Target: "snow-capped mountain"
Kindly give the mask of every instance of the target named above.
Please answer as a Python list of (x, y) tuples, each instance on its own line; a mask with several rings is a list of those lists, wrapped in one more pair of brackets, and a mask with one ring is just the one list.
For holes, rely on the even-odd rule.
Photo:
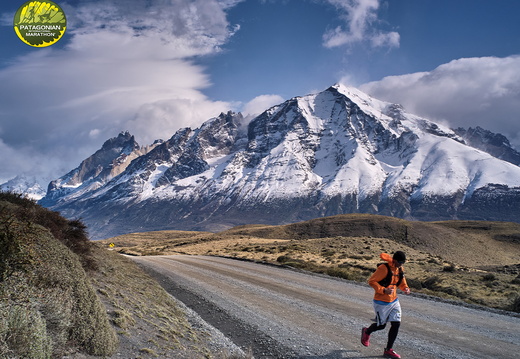
[(45, 190), (41, 187), (36, 178), (24, 175), (20, 175), (0, 185), (0, 191), (7, 192), (11, 192), (23, 194), (32, 199), (38, 201), (45, 196)]
[[(89, 175), (80, 175), (82, 166), (50, 184), (47, 196), (42, 202), (67, 216), (83, 218), (95, 238), (136, 231), (164, 229), (193, 229), (216, 230), (247, 223), (287, 223), (327, 215), (357, 212), (382, 214), (411, 219), (434, 220), (459, 218), (520, 221), (520, 214), (513, 210), (520, 203), (520, 168), (469, 145), (463, 137), (449, 128), (405, 112), (401, 106), (376, 100), (356, 89), (337, 84), (320, 93), (294, 98), (267, 110), (247, 124), (241, 115), (230, 112), (209, 120), (198, 129), (182, 128), (168, 140), (157, 144), (146, 153), (139, 155), (118, 174), (112, 174), (99, 181), (95, 178), (106, 169), (102, 166)], [(118, 158), (118, 151), (113, 152), (111, 158)]]
[(475, 128), (466, 129), (460, 128), (453, 130), (464, 139), (466, 143), (474, 147), (482, 150), (498, 158), (512, 163), (516, 165), (520, 165), (520, 153), (515, 150), (511, 145), (508, 139), (504, 136), (500, 134), (495, 134), (478, 126)]
[(24, 175), (20, 175), (0, 185), (0, 191), (8, 192), (12, 192), (26, 195), (27, 197), (37, 201), (43, 198), (46, 194), (45, 190), (42, 188), (35, 177), (31, 177)]
[(156, 144), (146, 147), (140, 147), (133, 136), (128, 132), (122, 132), (115, 138), (110, 139), (105, 142), (100, 150), (96, 151), (93, 155), (83, 161), (80, 166), (58, 179), (50, 183), (48, 187), (47, 194), (41, 203), (46, 206), (52, 206), (61, 200), (71, 201), (75, 198), (98, 189), (125, 170), (132, 160), (150, 151)]

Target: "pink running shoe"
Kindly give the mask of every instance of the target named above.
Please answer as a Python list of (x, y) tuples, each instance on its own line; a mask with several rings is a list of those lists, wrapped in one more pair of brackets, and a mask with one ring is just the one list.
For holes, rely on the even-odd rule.
[(364, 327), (362, 330), (361, 341), (362, 345), (365, 345), (363, 346), (368, 347), (370, 344), (370, 335), (366, 333), (366, 332), (368, 328)]
[(387, 358), (394, 358), (398, 359), (402, 357), (401, 356), (395, 352), (392, 348), (388, 349), (385, 349), (384, 353), (384, 357)]

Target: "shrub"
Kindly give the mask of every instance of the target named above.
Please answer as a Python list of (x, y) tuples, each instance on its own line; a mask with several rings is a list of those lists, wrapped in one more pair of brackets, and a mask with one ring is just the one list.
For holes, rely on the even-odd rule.
[(520, 295), (518, 296), (516, 296), (516, 297), (513, 301), (510, 307), (510, 310), (516, 312), (520, 313)]
[(446, 272), (455, 272), (456, 268), (452, 263), (451, 265), (445, 266), (443, 267), (443, 271)]
[(0, 349), (0, 353), (1, 357), (10, 357), (10, 354), (15, 354), (16, 357), (25, 358), (44, 359), (51, 358), (52, 350), (52, 339), (47, 333), (45, 321), (37, 310), (27, 305), (23, 306), (14, 304), (16, 305), (8, 305), (3, 312), (4, 315), (0, 319), (0, 343), (4, 342), (4, 346), (0, 344), (1, 349), (3, 346), (5, 353)]
[[(42, 209), (34, 203), (17, 196), (3, 193), (0, 198), (0, 244), (0, 358), (40, 358), (61, 357), (69, 350), (75, 348), (92, 355), (111, 355), (116, 349), (117, 339), (114, 331), (109, 322), (105, 309), (97, 297), (80, 262), (81, 253), (90, 253), (90, 249), (83, 245), (90, 245), (85, 235), (85, 226), (78, 221), (71, 221), (57, 217), (56, 213)], [(63, 236), (60, 242), (52, 235), (50, 230), (29, 220), (37, 218), (40, 223), (58, 223)], [(80, 256), (74, 254), (71, 250), (76, 250)], [(13, 201), (6, 203), (6, 198)]]
[(491, 273), (489, 273), (482, 276), (482, 279), (485, 281), (495, 281), (496, 279), (496, 278), (495, 274)]
[(126, 329), (130, 326), (135, 324), (135, 319), (132, 318), (131, 314), (127, 311), (123, 309), (119, 310), (117, 310), (113, 312), (113, 318), (112, 320), (114, 324), (118, 327), (122, 329)]
[(517, 277), (512, 280), (512, 284), (516, 284), (520, 285), (520, 273)]
[(342, 278), (350, 280), (353, 279), (351, 273), (348, 271), (341, 268), (335, 267), (331, 267), (326, 270), (326, 274), (330, 276)]
[(438, 289), (441, 282), (442, 282), (442, 278), (441, 278), (438, 276), (433, 276), (428, 278), (422, 282), (422, 287), (432, 290), (434, 290)]
[(19, 194), (8, 192), (0, 192), (0, 217), (5, 221), (11, 222), (15, 219), (24, 223), (30, 223), (40, 225), (48, 229), (54, 237), (64, 244), (75, 253), (79, 255), (83, 267), (88, 270), (96, 270), (96, 261), (92, 258), (91, 248), (91, 244), (88, 238), (87, 228), (80, 219), (69, 220), (64, 218), (57, 212), (51, 211), (39, 205), (34, 201)]
[(30, 199), (22, 194), (17, 193), (9, 191), (0, 191), (0, 202), (3, 201), (25, 208), (31, 207), (37, 204), (35, 201)]
[(325, 257), (331, 257), (335, 255), (336, 254), (335, 250), (331, 249), (323, 249), (321, 253), (322, 256)]
[(360, 272), (356, 270), (349, 270), (342, 268), (335, 267), (331, 267), (327, 269), (326, 269), (325, 273), (330, 276), (337, 277), (349, 280), (356, 281), (363, 281), (366, 279), (364, 275)]
[(348, 257), (352, 259), (363, 260), (370, 260), (374, 258), (374, 256), (372, 255), (351, 255)]
[(419, 290), (423, 288), (423, 286), (420, 280), (413, 278), (406, 277), (406, 281), (409, 287), (413, 289)]
[(23, 270), (31, 262), (30, 254), (26, 249), (26, 244), (16, 239), (20, 235), (19, 231), (23, 228), (14, 218), (0, 215), (0, 282), (3, 282), (4, 280), (15, 272)]
[(282, 263), (282, 264), (287, 262), (288, 261), (292, 259), (288, 256), (284, 255), (277, 257), (277, 262)]

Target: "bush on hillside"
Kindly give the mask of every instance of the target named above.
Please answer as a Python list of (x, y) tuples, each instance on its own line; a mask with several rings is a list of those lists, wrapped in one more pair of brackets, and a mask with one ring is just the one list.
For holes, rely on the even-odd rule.
[(514, 311), (515, 312), (520, 313), (520, 295), (519, 295), (515, 297), (511, 305), (510, 310)]
[(58, 213), (45, 208), (39, 205), (34, 201), (20, 194), (11, 192), (0, 192), (0, 217), (13, 219), (15, 218), (23, 222), (28, 222), (40, 225), (48, 229), (52, 235), (80, 257), (81, 263), (86, 270), (96, 270), (96, 263), (92, 256), (91, 249), (91, 244), (88, 238), (87, 228), (80, 219), (69, 220), (63, 217)]
[[(76, 244), (83, 246), (78, 253), (88, 254), (84, 232), (85, 227), (59, 217), (56, 213), (43, 209), (33, 202), (12, 194), (2, 194), (0, 201), (0, 358), (42, 358), (61, 357), (71, 351), (79, 350), (94, 355), (111, 355), (117, 347), (117, 338), (109, 322), (105, 309), (97, 297), (80, 262), (78, 255), (72, 252)], [(46, 221), (52, 224), (61, 224), (54, 229), (64, 234), (61, 241), (56, 239), (49, 228), (45, 228), (40, 224)]]

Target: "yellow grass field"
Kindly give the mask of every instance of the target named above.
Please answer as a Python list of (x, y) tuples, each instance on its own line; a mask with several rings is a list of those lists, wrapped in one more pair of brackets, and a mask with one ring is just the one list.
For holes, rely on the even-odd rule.
[(282, 226), (253, 225), (236, 227), (220, 233), (176, 231), (163, 231), (128, 234), (100, 241), (106, 247), (127, 255), (148, 255), (181, 254), (226, 256), (293, 267), (340, 277), (361, 282), (366, 281), (380, 261), (379, 255), (383, 252), (392, 253), (397, 250), (405, 250), (409, 259), (405, 266), (407, 280), (413, 291), (500, 309), (520, 311), (520, 224), (503, 222), (459, 221), (437, 222), (414, 222), (382, 216), (354, 214), (329, 217)]

